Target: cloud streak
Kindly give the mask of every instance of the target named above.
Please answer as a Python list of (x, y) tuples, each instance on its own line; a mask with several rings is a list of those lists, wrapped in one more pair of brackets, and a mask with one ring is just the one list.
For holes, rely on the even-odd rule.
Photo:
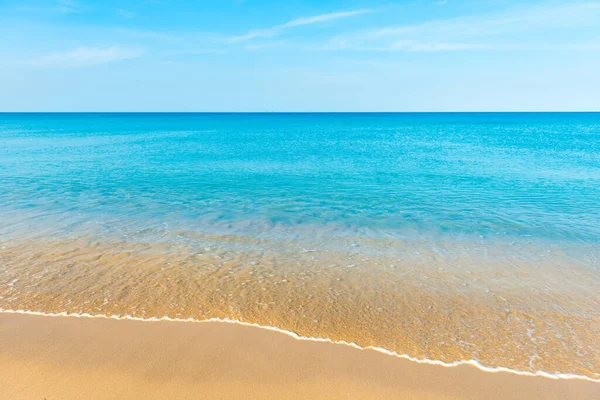
[(374, 12), (372, 9), (359, 9), (359, 10), (336, 12), (318, 15), (314, 16), (297, 18), (281, 24), (265, 29), (249, 31), (245, 34), (228, 38), (226, 42), (233, 43), (243, 42), (258, 38), (271, 38), (280, 35), (283, 31), (287, 29), (310, 25), (336, 20), (362, 15)]
[[(600, 21), (600, 2), (578, 2), (563, 4), (541, 5), (517, 8), (499, 13), (478, 16), (460, 17), (452, 19), (428, 21), (417, 24), (386, 27), (358, 32), (353, 34), (333, 37), (325, 47), (330, 50), (418, 51), (449, 51), (483, 49), (506, 49), (523, 47), (523, 42), (528, 40), (528, 33), (574, 30), (592, 26)], [(531, 41), (540, 40), (535, 38), (533, 34)], [(549, 43), (540, 43), (541, 48)]]
[(82, 7), (81, 6), (77, 1), (73, 0), (58, 0), (58, 7), (57, 5), (58, 10), (62, 13), (78, 13), (82, 11)]
[(125, 48), (117, 46), (107, 47), (108, 48), (85, 47), (80, 47), (70, 51), (54, 53), (30, 60), (27, 64), (40, 67), (56, 67), (63, 68), (80, 67), (96, 65), (137, 58), (143, 55), (143, 50), (137, 49)]

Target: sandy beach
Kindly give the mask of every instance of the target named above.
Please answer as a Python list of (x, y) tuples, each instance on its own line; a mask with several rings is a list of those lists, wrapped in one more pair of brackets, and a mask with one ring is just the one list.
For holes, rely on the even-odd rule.
[(0, 398), (16, 400), (23, 399), (217, 399), (259, 398), (264, 399), (482, 399), (600, 399), (600, 384), (578, 380), (558, 380), (541, 377), (530, 377), (501, 372), (489, 373), (468, 365), (452, 368), (417, 363), (369, 350), (360, 350), (345, 345), (299, 340), (279, 332), (253, 327), (227, 323), (146, 322), (95, 318), (54, 317), (0, 313)]

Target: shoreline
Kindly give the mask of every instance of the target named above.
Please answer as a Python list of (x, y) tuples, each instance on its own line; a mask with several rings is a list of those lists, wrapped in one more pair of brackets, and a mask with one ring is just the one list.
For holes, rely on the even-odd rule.
[(94, 319), (137, 322), (148, 323), (148, 322), (210, 324), (219, 324), (236, 325), (274, 332), (285, 335), (299, 341), (326, 343), (333, 345), (342, 345), (357, 350), (375, 352), (414, 363), (447, 368), (472, 367), (482, 372), (495, 374), (502, 373), (526, 377), (543, 378), (562, 381), (573, 380), (594, 383), (600, 383), (600, 379), (595, 379), (589, 376), (561, 373), (555, 374), (544, 371), (529, 372), (516, 370), (504, 366), (494, 367), (484, 365), (475, 360), (460, 360), (450, 363), (439, 360), (421, 359), (405, 354), (400, 354), (380, 347), (372, 346), (363, 347), (351, 342), (334, 340), (327, 338), (302, 336), (294, 332), (272, 326), (268, 326), (226, 318), (213, 318), (202, 320), (191, 318), (184, 319), (167, 317), (169, 316), (146, 318), (135, 317), (128, 315), (113, 315), (81, 313), (49, 313), (25, 310), (9, 310), (0, 308), (0, 315), (16, 315), (42, 317), (69, 317), (75, 319)]

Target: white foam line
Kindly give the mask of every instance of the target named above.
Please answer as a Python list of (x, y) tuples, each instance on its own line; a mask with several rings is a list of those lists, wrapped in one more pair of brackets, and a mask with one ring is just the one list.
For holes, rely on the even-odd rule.
[(457, 367), (461, 365), (468, 365), (473, 366), (483, 371), (492, 373), (503, 372), (524, 376), (541, 377), (552, 379), (574, 379), (600, 383), (600, 379), (595, 379), (587, 376), (572, 374), (566, 374), (562, 373), (554, 374), (543, 371), (538, 371), (534, 372), (514, 370), (506, 367), (492, 367), (484, 365), (475, 360), (462, 360), (449, 363), (439, 360), (422, 359), (410, 356), (406, 354), (401, 354), (379, 347), (371, 346), (363, 347), (353, 342), (341, 341), (336, 341), (328, 338), (308, 337), (298, 335), (297, 333), (270, 326), (266, 326), (227, 318), (213, 318), (202, 320), (191, 318), (184, 319), (180, 318), (172, 318), (167, 316), (146, 318), (135, 317), (128, 315), (114, 315), (79, 313), (69, 313), (65, 312), (57, 313), (51, 313), (23, 310), (13, 310), (0, 308), (0, 313), (19, 314), (52, 317), (65, 317), (96, 318), (122, 320), (129, 320), (143, 322), (158, 322), (162, 321), (177, 322), (191, 322), (198, 323), (215, 322), (235, 324), (259, 328), (274, 331), (285, 334), (297, 340), (329, 343), (349, 346), (361, 350), (373, 350), (388, 355), (412, 361), (421, 364), (426, 364), (437, 365), (445, 367)]

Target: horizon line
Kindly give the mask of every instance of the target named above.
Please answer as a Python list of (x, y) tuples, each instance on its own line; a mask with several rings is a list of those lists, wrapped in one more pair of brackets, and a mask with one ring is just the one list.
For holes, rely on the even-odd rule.
[(459, 111), (456, 110), (452, 111), (0, 111), (0, 114), (434, 114), (432, 113), (441, 114), (486, 113), (520, 113), (524, 114), (529, 113), (600, 113), (600, 110), (489, 110)]

